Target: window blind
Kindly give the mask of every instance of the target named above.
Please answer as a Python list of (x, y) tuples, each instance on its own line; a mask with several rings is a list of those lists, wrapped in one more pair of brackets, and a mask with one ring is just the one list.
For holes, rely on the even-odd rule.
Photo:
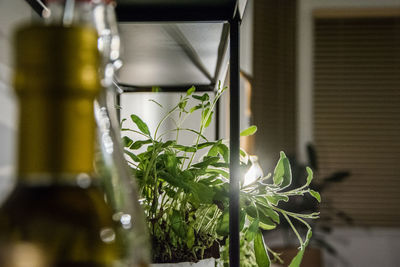
[(400, 226), (400, 27), (400, 16), (359, 16), (353, 19), (347, 11), (347, 16), (324, 18), (320, 16), (314, 18), (314, 136), (319, 162), (318, 180), (336, 171), (351, 171), (351, 176), (343, 182), (334, 184), (324, 192), (321, 213), (322, 219), (332, 219), (335, 225), (344, 224), (334, 213), (338, 211), (347, 213), (357, 226), (379, 226), (396, 227)]

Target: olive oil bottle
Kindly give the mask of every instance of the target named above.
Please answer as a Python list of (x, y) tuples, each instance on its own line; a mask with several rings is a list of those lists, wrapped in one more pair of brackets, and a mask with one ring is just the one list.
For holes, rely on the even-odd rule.
[(97, 34), (93, 28), (81, 26), (38, 26), (32, 25), (23, 27), (16, 33), (15, 44), (15, 70), (14, 85), (19, 102), (19, 131), (17, 181), (15, 188), (0, 208), (0, 266), (4, 267), (93, 266), (122, 266), (129, 253), (121, 231), (123, 221), (108, 204), (101, 185), (101, 179), (94, 174), (93, 168), (95, 137), (95, 127), (93, 102), (100, 89), (99, 69), (100, 59), (97, 48)]

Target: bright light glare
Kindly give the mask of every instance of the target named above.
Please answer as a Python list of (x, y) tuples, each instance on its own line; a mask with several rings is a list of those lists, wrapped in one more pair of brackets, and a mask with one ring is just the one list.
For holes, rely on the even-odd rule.
[(250, 184), (257, 180), (257, 178), (265, 176), (263, 175), (263, 171), (260, 166), (258, 162), (258, 157), (256, 156), (250, 156), (250, 160), (252, 163), (252, 165), (248, 171), (246, 172), (243, 185), (245, 186)]

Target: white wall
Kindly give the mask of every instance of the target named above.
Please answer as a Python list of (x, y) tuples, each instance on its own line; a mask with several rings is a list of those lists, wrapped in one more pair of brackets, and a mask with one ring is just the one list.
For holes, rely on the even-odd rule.
[(16, 117), (17, 107), (11, 85), (12, 63), (12, 35), (16, 25), (17, 25), (22, 21), (31, 18), (31, 10), (28, 4), (23, 0), (0, 0), (0, 201), (5, 197), (5, 191), (9, 188), (14, 166), (14, 159), (16, 128)]
[[(400, 0), (299, 0), (298, 13), (298, 42), (297, 46), (298, 52), (298, 92), (298, 108), (297, 112), (298, 130), (298, 155), (303, 164), (306, 160), (305, 145), (308, 141), (313, 141), (313, 109), (312, 105), (313, 89), (313, 21), (312, 14), (313, 10), (320, 8), (332, 8), (391, 7), (400, 7)], [(331, 235), (327, 236), (327, 240), (330, 241), (339, 253), (339, 257), (333, 257), (326, 253), (324, 255), (325, 267), (358, 267), (381, 266), (390, 267), (399, 266), (398, 259), (398, 251), (400, 251), (400, 229), (364, 228), (338, 228)]]

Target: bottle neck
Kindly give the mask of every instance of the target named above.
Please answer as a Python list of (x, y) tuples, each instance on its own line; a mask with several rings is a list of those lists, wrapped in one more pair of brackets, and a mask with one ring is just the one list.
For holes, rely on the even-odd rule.
[(120, 41), (115, 13), (115, 2), (110, 0), (48, 0), (47, 4), (50, 12), (46, 18), (46, 23), (50, 25), (62, 25), (66, 26), (75, 25), (85, 25), (96, 29), (98, 36), (98, 48), (102, 57), (102, 63), (100, 67), (102, 85), (105, 87), (110, 87), (113, 81), (114, 73), (122, 64), (120, 58)]
[(20, 104), (19, 125), (18, 170), (19, 177), (29, 177), (33, 174), (41, 174), (48, 173), (54, 175), (68, 174), (91, 173), (93, 169), (95, 130), (93, 102), (100, 89), (100, 82), (98, 70), (99, 64), (99, 55), (97, 49), (97, 34), (92, 28), (84, 27), (42, 26), (29, 26), (17, 32), (15, 45), (16, 49), (16, 56), (14, 84)]
[(93, 109), (93, 99), (67, 96), (68, 97), (55, 97), (39, 95), (20, 98), (19, 137), (18, 160), (18, 173), (23, 176), (27, 174), (38, 173), (70, 173), (74, 174), (81, 173), (91, 173), (93, 170), (93, 162), (95, 129)]

